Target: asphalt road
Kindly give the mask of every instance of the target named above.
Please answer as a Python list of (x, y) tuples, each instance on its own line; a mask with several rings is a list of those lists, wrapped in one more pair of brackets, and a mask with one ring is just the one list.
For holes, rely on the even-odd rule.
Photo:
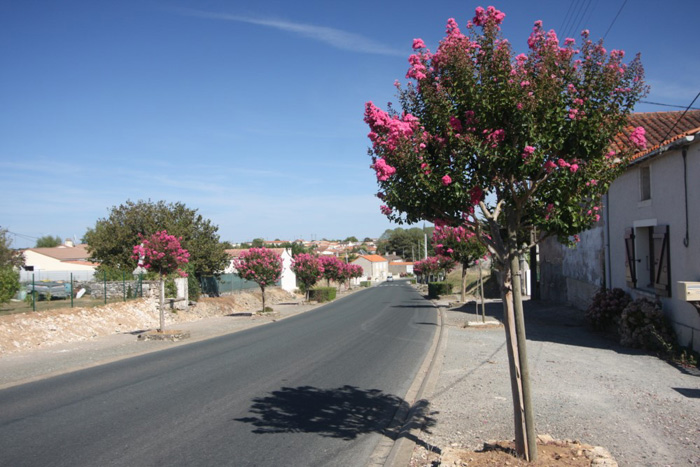
[(365, 465), (378, 441), (389, 434), (386, 429), (398, 408), (407, 403), (401, 398), (409, 388), (437, 330), (437, 310), (408, 285), (399, 281), (386, 283), (309, 312), (265, 326), (14, 387), (0, 391), (0, 466), (128, 466), (183, 465), (192, 466)]

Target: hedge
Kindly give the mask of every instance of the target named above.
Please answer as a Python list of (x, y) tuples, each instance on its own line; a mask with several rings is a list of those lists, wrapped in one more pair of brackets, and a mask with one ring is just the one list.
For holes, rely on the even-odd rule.
[(432, 282), (428, 284), (428, 294), (429, 298), (437, 298), (441, 295), (447, 295), (452, 293), (452, 284), (447, 282)]
[(334, 300), (336, 297), (336, 289), (333, 287), (317, 287), (309, 291), (309, 300), (312, 301), (325, 302)]

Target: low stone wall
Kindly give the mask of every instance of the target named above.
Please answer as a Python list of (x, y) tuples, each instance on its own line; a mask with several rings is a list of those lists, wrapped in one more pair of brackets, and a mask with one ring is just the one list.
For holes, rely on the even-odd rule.
[[(129, 298), (157, 296), (159, 288), (159, 281), (143, 281), (139, 284), (137, 280), (129, 281), (75, 281), (73, 285), (74, 294), (82, 288), (92, 297), (96, 299), (103, 299), (106, 291), (107, 299), (123, 298), (125, 294)], [(142, 293), (139, 292), (139, 287), (142, 287)]]

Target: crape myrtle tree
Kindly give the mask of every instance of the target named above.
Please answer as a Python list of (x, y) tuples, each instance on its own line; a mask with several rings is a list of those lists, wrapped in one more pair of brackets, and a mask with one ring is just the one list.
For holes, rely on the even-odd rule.
[(321, 263), (324, 269), (323, 276), (327, 282), (327, 286), (330, 286), (330, 282), (332, 281), (340, 283), (342, 278), (342, 273), (344, 265), (343, 261), (335, 256), (328, 255), (320, 256)]
[(364, 272), (363, 268), (359, 264), (347, 263), (348, 264), (343, 263), (340, 272), (340, 283), (345, 285), (349, 288), (350, 281), (355, 278), (359, 278), (363, 276)]
[(266, 312), (266, 300), (265, 291), (268, 286), (272, 286), (280, 280), (283, 267), (282, 257), (270, 249), (262, 247), (263, 248), (250, 248), (249, 250), (242, 252), (238, 258), (233, 260), (233, 266), (236, 270), (237, 275), (243, 279), (256, 282), (260, 287), (262, 294), (262, 311)]
[(155, 233), (147, 237), (139, 235), (140, 243), (132, 247), (132, 257), (147, 270), (158, 273), (160, 281), (160, 326), (157, 332), (163, 332), (164, 328), (164, 278), (176, 273), (182, 277), (187, 277), (187, 275), (180, 267), (189, 262), (190, 253), (181, 246), (182, 237), (175, 237), (164, 230)]
[(463, 226), (454, 227), (447, 225), (443, 225), (435, 228), (432, 238), (433, 246), (436, 252), (440, 255), (449, 257), (462, 266), (461, 285), (461, 301), (465, 302), (467, 270), (472, 264), (486, 253), (486, 248), (482, 242), (480, 242), (475, 232)]
[[(591, 41), (587, 30), (582, 31), (580, 44), (570, 37), (561, 42), (554, 31), (544, 31), (541, 21), (537, 21), (527, 41), (528, 51), (516, 55), (508, 41), (501, 37), (500, 26), (506, 14), (493, 8), (478, 8), (464, 35), (453, 18), (448, 20), (446, 35), (432, 54), (421, 39), (415, 39), (405, 87), (396, 81), (402, 112), (381, 110), (368, 101), (364, 121), (370, 126), (371, 156), (380, 189), (381, 209), (389, 219), (401, 224), (428, 220), (440, 225), (467, 225), (490, 251), (500, 278), (514, 407), (516, 453), (533, 461), (537, 455), (529, 385), (518, 258), (528, 245), (523, 244), (524, 234), (536, 229), (535, 241), (552, 234), (567, 242), (598, 219), (602, 195), (621, 172), (627, 152), (645, 145), (644, 128), (635, 128), (626, 147), (612, 146), (613, 139), (621, 132), (635, 103), (648, 92), (639, 58), (623, 64), (624, 52), (617, 50), (606, 51), (602, 42)], [(482, 230), (476, 216), (480, 216), (488, 227)]]
[(301, 253), (294, 256), (291, 268), (296, 275), (297, 280), (303, 285), (303, 289), (305, 293), (306, 299), (308, 302), (310, 289), (320, 280), (323, 278), (324, 268), (318, 255), (306, 253)]

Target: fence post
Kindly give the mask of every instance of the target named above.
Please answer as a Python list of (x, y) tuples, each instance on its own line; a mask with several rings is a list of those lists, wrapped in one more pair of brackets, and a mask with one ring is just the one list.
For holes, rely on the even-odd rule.
[(126, 295), (126, 287), (125, 276), (125, 272), (122, 273), (123, 277), (123, 300), (125, 303), (127, 298)]
[(35, 276), (33, 272), (32, 277), (32, 310), (35, 311), (36, 311), (36, 299), (35, 280)]
[(70, 280), (70, 288), (71, 304), (71, 308), (73, 308), (73, 274), (71, 271)]
[(104, 302), (106, 305), (107, 301), (107, 288), (106, 271), (105, 269), (103, 276), (103, 280), (104, 298)]

